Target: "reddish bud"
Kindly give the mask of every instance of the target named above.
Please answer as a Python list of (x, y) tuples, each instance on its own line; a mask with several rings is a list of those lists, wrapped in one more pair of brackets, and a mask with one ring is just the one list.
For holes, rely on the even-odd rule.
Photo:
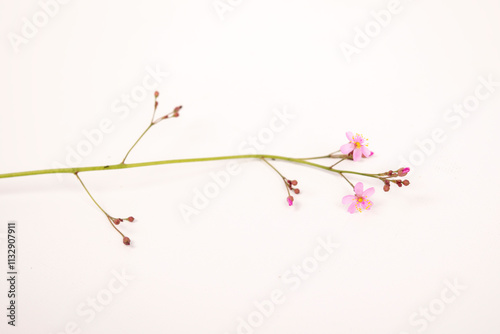
[(159, 94), (158, 90), (157, 92), (156, 90), (154, 94), (155, 98), (158, 98)]
[(179, 113), (175, 112), (173, 115), (173, 117), (178, 117), (179, 115)]
[(290, 182), (292, 183), (292, 185), (296, 186), (298, 183), (298, 181), (294, 180)]
[(115, 225), (119, 225), (121, 221), (121, 220), (117, 218), (113, 218), (112, 220)]
[(300, 192), (300, 191), (297, 187), (295, 190), (294, 188), (294, 193), (297, 194), (301, 193)]
[(408, 186), (410, 183), (410, 181), (406, 180), (404, 180), (403, 183), (403, 185)]
[(123, 237), (123, 243), (128, 246), (128, 244), (129, 246), (131, 242), (130, 238), (126, 237)]
[(392, 170), (389, 170), (387, 174), (388, 176), (392, 176), (393, 172)]
[(390, 185), (386, 184), (385, 184), (383, 188), (384, 191), (387, 192), (390, 190)]
[(134, 217), (131, 216), (126, 219), (130, 222), (133, 222), (135, 220)]
[(294, 199), (293, 196), (289, 196), (287, 197), (287, 201), (290, 207), (291, 205), (292, 207)]
[(175, 107), (173, 111), (174, 113), (178, 113), (182, 108), (182, 106), (178, 106), (176, 107)]
[(403, 185), (401, 180), (397, 180), (396, 182), (398, 186), (398, 187), (402, 187), (402, 185)]
[(408, 167), (404, 167), (406, 168), (402, 168), (398, 169), (398, 176), (405, 176), (410, 172), (410, 168)]
[(155, 110), (158, 106), (158, 103), (159, 102), (155, 101)]

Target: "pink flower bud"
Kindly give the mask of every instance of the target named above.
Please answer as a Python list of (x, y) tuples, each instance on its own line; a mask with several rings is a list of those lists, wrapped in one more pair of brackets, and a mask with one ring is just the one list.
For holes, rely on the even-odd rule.
[(297, 188), (295, 188), (294, 191), (295, 194), (299, 194), (300, 192), (301, 191)]
[(126, 219), (130, 222), (133, 222), (135, 220), (134, 217), (131, 216)]
[(406, 168), (400, 168), (398, 171), (398, 176), (405, 176), (410, 172), (410, 168), (408, 167), (404, 167)]
[(290, 207), (291, 206), (293, 205), (294, 198), (292, 196), (288, 196), (287, 199), (287, 201)]
[(158, 90), (157, 92), (156, 90), (154, 94), (155, 98), (158, 98), (159, 94)]
[(126, 237), (123, 238), (123, 243), (128, 246), (128, 244), (129, 246), (131, 242), (130, 238)]

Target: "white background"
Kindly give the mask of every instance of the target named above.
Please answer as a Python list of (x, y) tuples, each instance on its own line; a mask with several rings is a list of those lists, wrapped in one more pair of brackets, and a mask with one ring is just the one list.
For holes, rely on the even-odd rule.
[[(0, 173), (48, 168), (57, 163), (66, 164), (69, 152), (87, 140), (83, 132), (98, 129), (103, 119), (110, 119), (113, 129), (74, 166), (117, 164), (151, 118), (153, 90), (125, 115), (116, 111), (123, 95), (139, 89), (149, 67), (169, 73), (156, 88), (160, 91), (159, 115), (182, 103), (182, 117), (156, 125), (129, 156), (129, 162), (236, 154), (270, 125), (276, 110), (287, 110), (295, 117), (257, 152), (298, 157), (328, 154), (346, 142), (345, 131), (359, 132), (368, 137), (375, 156), (358, 163), (342, 162), (342, 168), (378, 173), (404, 166), (404, 159), (412, 159), (411, 186), (384, 193), (380, 181), (351, 176), (351, 180), (376, 187), (373, 210), (350, 216), (340, 199), (353, 192), (340, 176), (304, 166), (275, 162), (286, 177), (298, 180), (301, 192), (292, 208), (287, 206), (284, 186), (274, 172), (258, 160), (239, 161), (240, 172), (188, 221), (179, 211), (183, 205), (193, 206), (194, 194), (212, 182), (210, 174), (226, 170), (227, 162), (210, 162), (80, 174), (99, 202), (114, 216), (136, 216), (137, 223), (119, 225), (133, 243), (127, 248), (71, 174), (32, 176), (0, 180), (1, 266), (5, 276), (5, 237), (7, 220), (18, 222), (18, 316), (16, 329), (6, 324), (7, 286), (4, 278), (0, 283), (1, 333), (422, 333), (499, 333), (500, 300), (500, 233), (498, 207), (498, 157), (500, 85), (464, 119), (446, 111), (472, 97), (482, 78), (500, 82), (499, 1), (401, 1), (398, 13), (348, 60), (341, 48), (343, 42), (355, 46), (356, 31), (376, 22), (370, 12), (386, 9), (390, 1), (221, 1), (232, 9), (218, 13), (212, 1), (68, 1), (32, 36), (16, 47), (8, 40), (43, 10), (37, 0), (0, 1), (1, 70), (0, 83)], [(305, 278), (291, 275), (293, 265), (313, 264), (318, 238), (335, 240), (341, 246)], [(270, 299), (273, 289), (283, 292), (282, 302), (264, 317), (254, 304)], [(133, 277), (122, 286), (113, 280), (117, 271)], [(428, 143), (436, 127), (444, 133), (441, 143)], [(241, 319), (260, 318), (262, 323), (241, 327)], [(97, 299), (99, 312), (92, 317), (91, 298)], [(454, 294), (446, 284), (461, 286)], [(426, 142), (423, 154), (417, 143)], [(110, 293), (109, 283), (119, 290)]]

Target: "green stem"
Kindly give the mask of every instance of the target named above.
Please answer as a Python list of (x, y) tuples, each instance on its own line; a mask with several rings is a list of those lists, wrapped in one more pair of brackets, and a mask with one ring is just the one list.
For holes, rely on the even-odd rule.
[(106, 216), (108, 220), (115, 230), (123, 237), (125, 237), (121, 231), (119, 231), (115, 225), (112, 220), (113, 217), (108, 214), (98, 203), (91, 194), (81, 179), (78, 175), (78, 172), (75, 172), (74, 174), (80, 182), (83, 187), (89, 196), (96, 205)]
[(275, 172), (279, 174), (279, 175), (282, 179), (285, 185), (288, 195), (289, 197), (290, 195), (289, 186), (286, 180), (287, 180), (275, 167), (264, 158), (261, 158), (264, 162), (270, 166)]
[(360, 172), (333, 169), (328, 166), (325, 166), (300, 159), (275, 155), (263, 155), (252, 154), (248, 155), (236, 155), (212, 157), (164, 160), (136, 163), (123, 163), (111, 165), (98, 166), (82, 167), (68, 168), (46, 169), (20, 172), (0, 174), (0, 178), (8, 178), (33, 175), (50, 174), (65, 174), (63, 173), (74, 174), (80, 172), (98, 171), (123, 169), (161, 165), (184, 163), (225, 160), (240, 159), (260, 159), (265, 158), (286, 161), (310, 166), (332, 172), (337, 173), (341, 173), (352, 174), (375, 178), (380, 178), (377, 174), (364, 173)]
[(353, 190), (355, 188), (353, 184), (342, 174), (344, 173), (338, 173), (352, 186)]
[(77, 178), (89, 196), (92, 200), (97, 206), (107, 217), (111, 217), (97, 202), (91, 194), (81, 179), (78, 175), (78, 172), (77, 172), (75, 173), (74, 173)]
[[(147, 132), (154, 124), (154, 122), (151, 122), (151, 123), (145, 130), (132, 146), (127, 153), (121, 163), (122, 164), (124, 164), (126, 159), (132, 150), (142, 138)], [(153, 117), (154, 119), (154, 115), (153, 113)]]

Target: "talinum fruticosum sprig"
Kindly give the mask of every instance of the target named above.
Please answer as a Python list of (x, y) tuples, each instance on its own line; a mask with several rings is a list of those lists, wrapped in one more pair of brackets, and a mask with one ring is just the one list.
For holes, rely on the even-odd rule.
[[(364, 190), (364, 184), (359, 182), (354, 185), (346, 176), (362, 176), (380, 180), (383, 184), (383, 191), (390, 191), (390, 184), (395, 184), (399, 187), (410, 185), (410, 181), (400, 179), (408, 174), (410, 170), (407, 166), (381, 173), (366, 173), (349, 170), (342, 170), (335, 168), (338, 164), (346, 160), (358, 162), (365, 158), (371, 157), (374, 153), (368, 149), (368, 140), (361, 135), (350, 132), (345, 133), (349, 143), (341, 145), (339, 150), (325, 155), (306, 158), (297, 158), (266, 154), (235, 155), (199, 158), (177, 159), (132, 163), (126, 163), (128, 156), (148, 131), (154, 126), (165, 120), (179, 117), (182, 106), (177, 106), (169, 113), (155, 119), (158, 103), (159, 92), (155, 92), (153, 114), (150, 122), (143, 132), (127, 152), (120, 163), (109, 165), (83, 167), (48, 169), (0, 174), (0, 178), (10, 178), (23, 176), (60, 173), (69, 173), (73, 174), (97, 207), (104, 214), (111, 225), (120, 235), (125, 245), (131, 245), (131, 239), (124, 235), (116, 226), (125, 221), (134, 222), (135, 218), (131, 216), (123, 219), (109, 215), (96, 200), (82, 180), (81, 174), (94, 171), (104, 171), (161, 165), (239, 159), (256, 159), (268, 165), (282, 180), (286, 190), (286, 202), (290, 207), (295, 203), (292, 194), (298, 195), (301, 191), (297, 187), (299, 181), (289, 179), (281, 172), (270, 161), (278, 160), (305, 165), (338, 174), (347, 182), (354, 192), (354, 195), (343, 196), (342, 203), (348, 206), (348, 212), (353, 213), (372, 209), (373, 203), (369, 198), (374, 195), (375, 191), (374, 187)], [(337, 160), (334, 164), (323, 165), (312, 161), (330, 159)]]

